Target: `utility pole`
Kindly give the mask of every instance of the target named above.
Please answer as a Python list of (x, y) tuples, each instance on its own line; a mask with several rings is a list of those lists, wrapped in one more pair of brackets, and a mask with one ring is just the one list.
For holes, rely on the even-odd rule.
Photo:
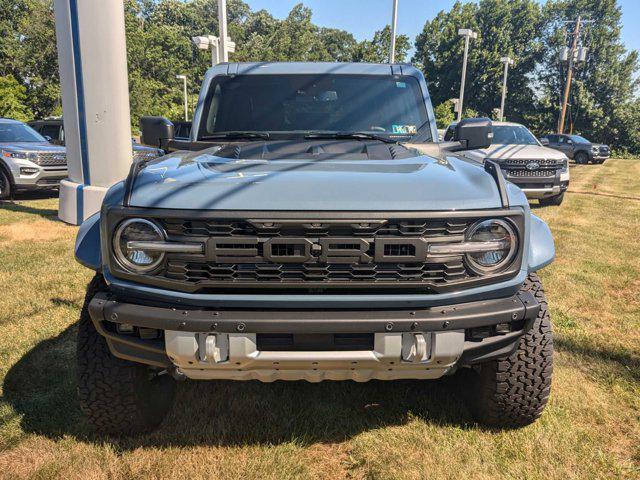
[(187, 82), (187, 76), (185, 75), (176, 75), (176, 79), (182, 80), (183, 82), (184, 107), (184, 120), (188, 122), (188, 103)]
[(566, 82), (560, 116), (558, 124), (558, 133), (562, 134), (564, 130), (566, 112), (573, 74), (574, 58), (579, 39), (581, 24), (581, 16), (578, 16), (574, 29), (572, 45), (568, 57), (568, 69)]
[(398, 0), (393, 0), (392, 14), (391, 33), (390, 46), (389, 59), (389, 63), (393, 64), (395, 60), (395, 52), (396, 36), (397, 18), (397, 14)]
[(466, 76), (466, 72), (468, 55), (469, 43), (471, 38), (476, 39), (478, 34), (470, 29), (459, 29), (458, 34), (465, 37), (465, 41), (462, 72), (461, 85), (459, 99), (457, 106), (458, 110), (457, 115), (457, 121), (459, 122), (462, 118), (463, 108), (464, 92)]
[(226, 0), (218, 0), (219, 29), (219, 39), (220, 61), (223, 62), (228, 62), (227, 27)]
[(504, 111), (506, 95), (507, 87), (507, 83), (508, 71), (509, 65), (513, 65), (514, 60), (507, 56), (500, 59), (504, 64), (504, 71), (502, 91), (501, 105), (500, 109), (499, 116), (500, 121), (504, 121)]

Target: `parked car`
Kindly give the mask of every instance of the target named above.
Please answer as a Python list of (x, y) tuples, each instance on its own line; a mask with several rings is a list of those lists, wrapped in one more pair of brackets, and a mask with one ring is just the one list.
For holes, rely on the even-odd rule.
[[(52, 143), (58, 145), (65, 146), (65, 141), (63, 121), (61, 117), (55, 117), (42, 120), (35, 120), (27, 123), (34, 129)], [(152, 159), (165, 153), (162, 150), (145, 146), (138, 144), (132, 138), (133, 161), (137, 161), (147, 159)]]
[(31, 190), (44, 190), (58, 187), (60, 180), (67, 177), (67, 168), (66, 153), (64, 148), (50, 144), (44, 137), (22, 122), (10, 119), (0, 118), (0, 199), (10, 198), (16, 191)]
[(588, 140), (578, 135), (558, 134), (548, 134), (540, 138), (541, 144), (562, 152), (569, 158), (574, 159), (577, 164), (586, 164), (590, 162), (600, 164), (604, 163), (606, 159), (610, 157), (610, 150), (607, 145), (599, 144), (593, 144)]
[[(499, 164), (507, 180), (520, 187), (529, 199), (538, 199), (541, 205), (561, 205), (565, 193), (569, 185), (570, 177), (568, 166), (568, 159), (565, 154), (543, 146), (527, 128), (520, 124), (508, 122), (493, 122), (493, 139), (492, 144), (489, 148), (464, 152), (463, 156), (481, 162), (492, 160)], [(445, 141), (453, 139), (456, 130), (454, 122), (445, 133)]]
[[(492, 133), (490, 119), (467, 119), (456, 126), (457, 143), (440, 145), (423, 73), (409, 65), (316, 63), (227, 63), (211, 68), (205, 76), (188, 147), (196, 151), (178, 151), (154, 160), (142, 162), (107, 192), (101, 211), (81, 225), (75, 249), (78, 261), (97, 273), (89, 286), (78, 329), (77, 366), (80, 405), (92, 426), (104, 432), (131, 434), (156, 427), (171, 404), (176, 380), (357, 380), (435, 379), (465, 369), (470, 407), (480, 421), (499, 427), (521, 427), (538, 419), (549, 397), (552, 369), (552, 332), (543, 286), (535, 272), (554, 260), (554, 246), (549, 227), (532, 213), (523, 191), (503, 179), (499, 166), (489, 160), (483, 165), (458, 157), (456, 151), (489, 147)], [(166, 118), (141, 118), (142, 142), (154, 146), (172, 143), (174, 127)]]

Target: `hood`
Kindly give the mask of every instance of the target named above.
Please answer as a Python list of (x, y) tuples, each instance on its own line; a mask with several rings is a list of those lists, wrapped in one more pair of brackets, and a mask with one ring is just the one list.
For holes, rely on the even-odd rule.
[[(243, 158), (238, 147), (231, 148), (227, 145), (198, 152), (179, 152), (151, 161), (140, 170), (133, 184), (129, 205), (137, 207), (181, 209), (333, 211), (412, 211), (497, 208), (501, 207), (499, 192), (493, 179), (480, 165), (452, 156), (430, 156), (396, 145), (386, 149), (396, 150), (396, 157), (383, 160), (338, 155), (299, 155), (306, 158), (283, 158), (279, 159)], [(274, 154), (272, 146), (263, 145), (262, 151), (267, 149)], [(314, 147), (305, 151), (318, 152)], [(266, 155), (246, 155), (260, 158)]]
[(539, 145), (515, 145), (495, 144), (481, 150), (473, 150), (473, 157), (481, 161), (487, 158), (500, 162), (506, 160), (526, 160), (530, 159), (537, 160), (563, 160), (566, 158), (565, 154), (557, 150)]
[(524, 145), (502, 144), (492, 144), (489, 148), (476, 151), (484, 158), (488, 158), (499, 162), (503, 160), (512, 159), (538, 159), (560, 160), (565, 158), (565, 154), (557, 150), (538, 145)]
[(47, 142), (0, 142), (0, 149), (4, 149), (16, 151), (17, 150), (21, 151), (34, 152), (65, 152), (66, 150), (64, 147), (56, 145), (51, 144)]

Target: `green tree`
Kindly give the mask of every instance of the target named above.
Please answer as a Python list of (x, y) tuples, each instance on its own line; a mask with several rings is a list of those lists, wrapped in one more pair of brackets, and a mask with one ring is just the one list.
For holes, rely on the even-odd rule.
[(453, 110), (453, 102), (445, 101), (435, 107), (434, 112), (436, 117), (437, 129), (444, 129), (448, 127), (455, 119), (455, 114)]
[(27, 97), (26, 93), (27, 89), (16, 80), (11, 74), (7, 76), (0, 76), (0, 117), (4, 117), (11, 118), (23, 121), (28, 121), (31, 117), (31, 113), (26, 103)]
[[(390, 26), (388, 25), (381, 30), (375, 32), (372, 41), (364, 40), (357, 45), (353, 61), (361, 62), (384, 63), (388, 61), (390, 48), (391, 39)], [(411, 46), (409, 39), (406, 35), (400, 35), (396, 36), (395, 55), (396, 62), (402, 62), (406, 61), (407, 54)]]

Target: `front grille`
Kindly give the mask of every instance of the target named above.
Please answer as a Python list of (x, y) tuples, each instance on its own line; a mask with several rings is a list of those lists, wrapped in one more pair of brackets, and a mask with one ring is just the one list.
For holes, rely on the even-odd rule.
[(301, 220), (193, 219), (164, 219), (163, 226), (171, 238), (206, 239), (208, 254), (195, 259), (179, 255), (169, 255), (163, 271), (158, 273), (165, 279), (191, 285), (235, 288), (240, 286), (330, 288), (342, 287), (351, 289), (359, 287), (378, 286), (437, 287), (469, 279), (473, 274), (469, 271), (460, 255), (426, 259), (425, 242), (463, 242), (465, 231), (476, 219), (451, 219), (313, 220)]
[(506, 175), (514, 177), (555, 177), (555, 170), (506, 170)]
[(462, 236), (469, 224), (469, 220), (375, 220), (363, 222), (354, 221), (336, 223), (332, 222), (310, 222), (304, 223), (298, 222), (231, 220), (195, 220), (171, 219), (164, 222), (164, 226), (168, 234), (183, 236), (218, 236), (241, 237), (247, 236), (272, 237), (292, 236), (313, 237), (335, 236), (340, 237), (385, 236), (416, 236), (429, 238), (445, 236)]
[(168, 260), (165, 276), (170, 279), (192, 283), (203, 281), (224, 282), (230, 286), (235, 283), (262, 283), (266, 282), (285, 285), (289, 283), (297, 284), (313, 282), (318, 283), (338, 282), (343, 284), (372, 283), (407, 283), (440, 285), (465, 279), (470, 275), (460, 257), (446, 262), (422, 264), (330, 264), (326, 265), (310, 264), (224, 264), (191, 262)]
[[(222, 212), (216, 217), (202, 211), (192, 219), (158, 210), (150, 212), (150, 217), (162, 226), (170, 242), (200, 243), (204, 247), (200, 253), (167, 253), (163, 264), (151, 274), (135, 275), (124, 272), (112, 258), (110, 265), (115, 276), (168, 289), (196, 293), (297, 293), (346, 295), (376, 292), (438, 293), (500, 281), (511, 277), (519, 271), (521, 252), (507, 269), (492, 275), (480, 275), (469, 268), (464, 253), (434, 254), (429, 251), (431, 245), (462, 243), (469, 228), (481, 219), (501, 217), (513, 222), (521, 237), (523, 218), (519, 212), (497, 210), (442, 213), (442, 215), (401, 212), (391, 213), (385, 218), (376, 212), (369, 215), (363, 212), (343, 213), (330, 216), (323, 212), (309, 214), (276, 212), (247, 212), (240, 216), (235, 212)], [(108, 221), (110, 231), (122, 221), (122, 216), (111, 214)]]
[(513, 169), (526, 168), (528, 164), (534, 162), (538, 164), (541, 168), (559, 168), (564, 164), (553, 159), (509, 159), (500, 163), (501, 168), (506, 169)]
[(35, 155), (32, 161), (37, 164), (44, 167), (51, 166), (67, 166), (66, 153), (62, 152), (47, 152), (45, 153), (39, 153)]

